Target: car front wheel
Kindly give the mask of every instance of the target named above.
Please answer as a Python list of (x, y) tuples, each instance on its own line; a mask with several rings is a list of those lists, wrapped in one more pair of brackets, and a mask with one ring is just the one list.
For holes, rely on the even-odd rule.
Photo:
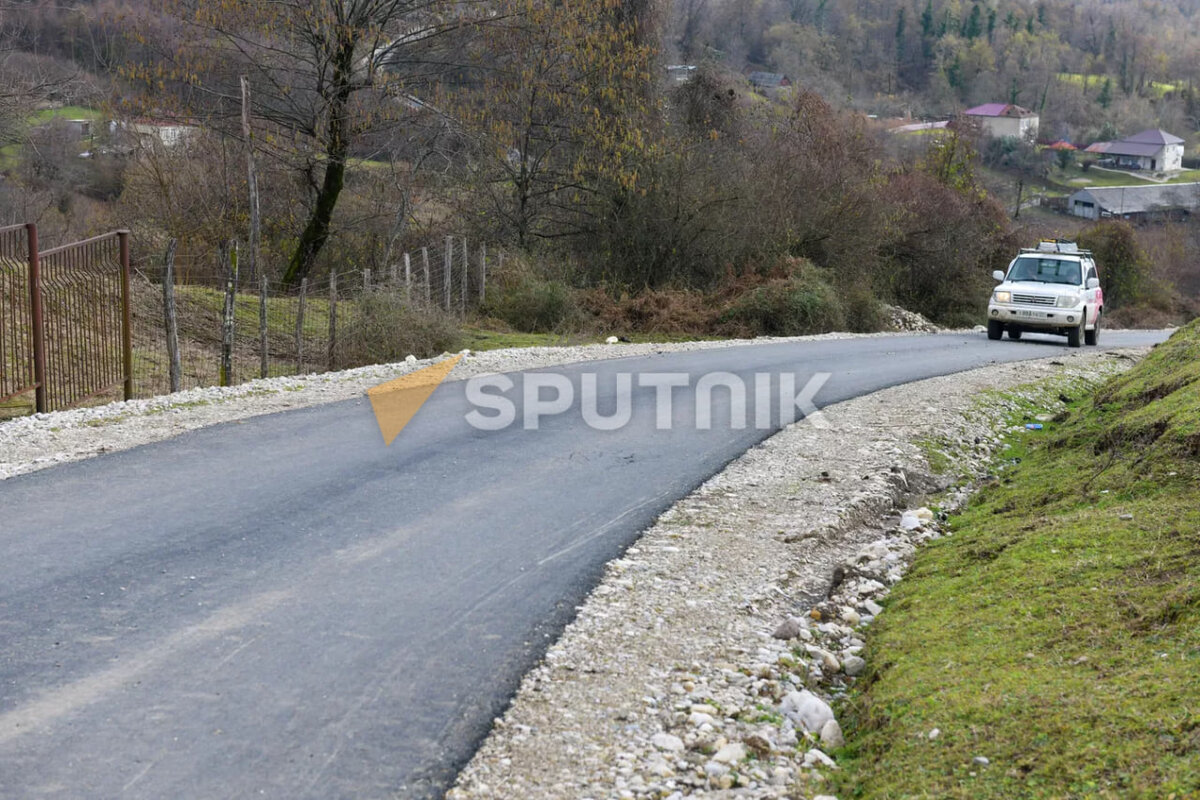
[(1098, 313), (1093, 329), (1089, 331), (1085, 331), (1084, 337), (1086, 345), (1093, 346), (1098, 345), (1101, 323), (1102, 314)]
[(1073, 348), (1077, 348), (1081, 346), (1086, 322), (1086, 315), (1076, 327), (1069, 329), (1067, 335), (1068, 341), (1068, 345)]
[(987, 328), (987, 335), (990, 340), (998, 340), (1002, 338), (1004, 328), (1003, 323), (993, 320), (989, 320)]

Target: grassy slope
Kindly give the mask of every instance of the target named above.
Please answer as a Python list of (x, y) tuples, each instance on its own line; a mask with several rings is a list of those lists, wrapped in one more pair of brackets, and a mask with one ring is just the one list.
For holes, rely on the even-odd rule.
[[(836, 778), (841, 797), (1036, 798), (1186, 798), (1200, 794), (1200, 323), (1192, 323), (1135, 368), (1076, 406), (1068, 418), (1038, 434), (1040, 445), (1013, 451), (1022, 458), (1000, 485), (986, 491), (953, 523), (955, 534), (922, 552), (909, 576), (892, 595), (869, 640), (873, 672), (852, 702), (849, 769)], [(932, 742), (926, 734), (937, 726), (942, 734)], [(976, 755), (991, 759), (987, 766), (972, 763)]]

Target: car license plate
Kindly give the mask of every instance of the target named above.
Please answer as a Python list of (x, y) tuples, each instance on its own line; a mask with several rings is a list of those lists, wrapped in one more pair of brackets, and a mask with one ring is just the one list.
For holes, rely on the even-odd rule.
[(1030, 310), (1018, 310), (1016, 315), (1020, 317), (1031, 318), (1037, 316), (1039, 316), (1039, 312), (1037, 312)]

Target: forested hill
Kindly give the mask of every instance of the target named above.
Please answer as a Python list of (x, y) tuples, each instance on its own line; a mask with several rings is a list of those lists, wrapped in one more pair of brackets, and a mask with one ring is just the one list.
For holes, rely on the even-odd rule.
[(668, 58), (691, 64), (716, 59), (732, 69), (777, 71), (833, 101), (878, 114), (944, 115), (982, 102), (1012, 102), (1042, 112), (1046, 135), (1081, 138), (1099, 133), (1106, 123), (1121, 131), (1155, 124), (1186, 136), (1199, 128), (1200, 106), (1194, 92), (1200, 88), (1200, 0), (1161, 3), (1156, 0), (991, 0), (674, 0), (665, 40)]

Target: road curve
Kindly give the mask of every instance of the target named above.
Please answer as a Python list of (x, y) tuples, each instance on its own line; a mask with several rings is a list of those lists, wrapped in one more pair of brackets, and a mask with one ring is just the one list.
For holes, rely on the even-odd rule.
[[(385, 448), (366, 400), (343, 402), (207, 428), (168, 441), (0, 481), (0, 798), (440, 797), (522, 678), (567, 621), (602, 571), (658, 514), (771, 431), (730, 428), (728, 407), (717, 408), (712, 430), (696, 431), (689, 393), (676, 395), (674, 430), (656, 430), (650, 389), (635, 390), (633, 422), (618, 431), (591, 431), (576, 412), (545, 419), (539, 430), (479, 431), (467, 425), (464, 383), (444, 384), (391, 448)], [(816, 397), (821, 406), (898, 384), (999, 362), (1058, 356), (1066, 352), (1059, 339), (990, 342), (977, 333), (755, 345), (589, 363), (552, 370), (578, 382), (581, 372), (595, 372), (605, 409), (620, 373), (687, 373), (693, 385), (704, 372), (758, 374), (833, 375)], [(1104, 347), (1135, 346), (1161, 341), (1165, 333), (1105, 333)]]

